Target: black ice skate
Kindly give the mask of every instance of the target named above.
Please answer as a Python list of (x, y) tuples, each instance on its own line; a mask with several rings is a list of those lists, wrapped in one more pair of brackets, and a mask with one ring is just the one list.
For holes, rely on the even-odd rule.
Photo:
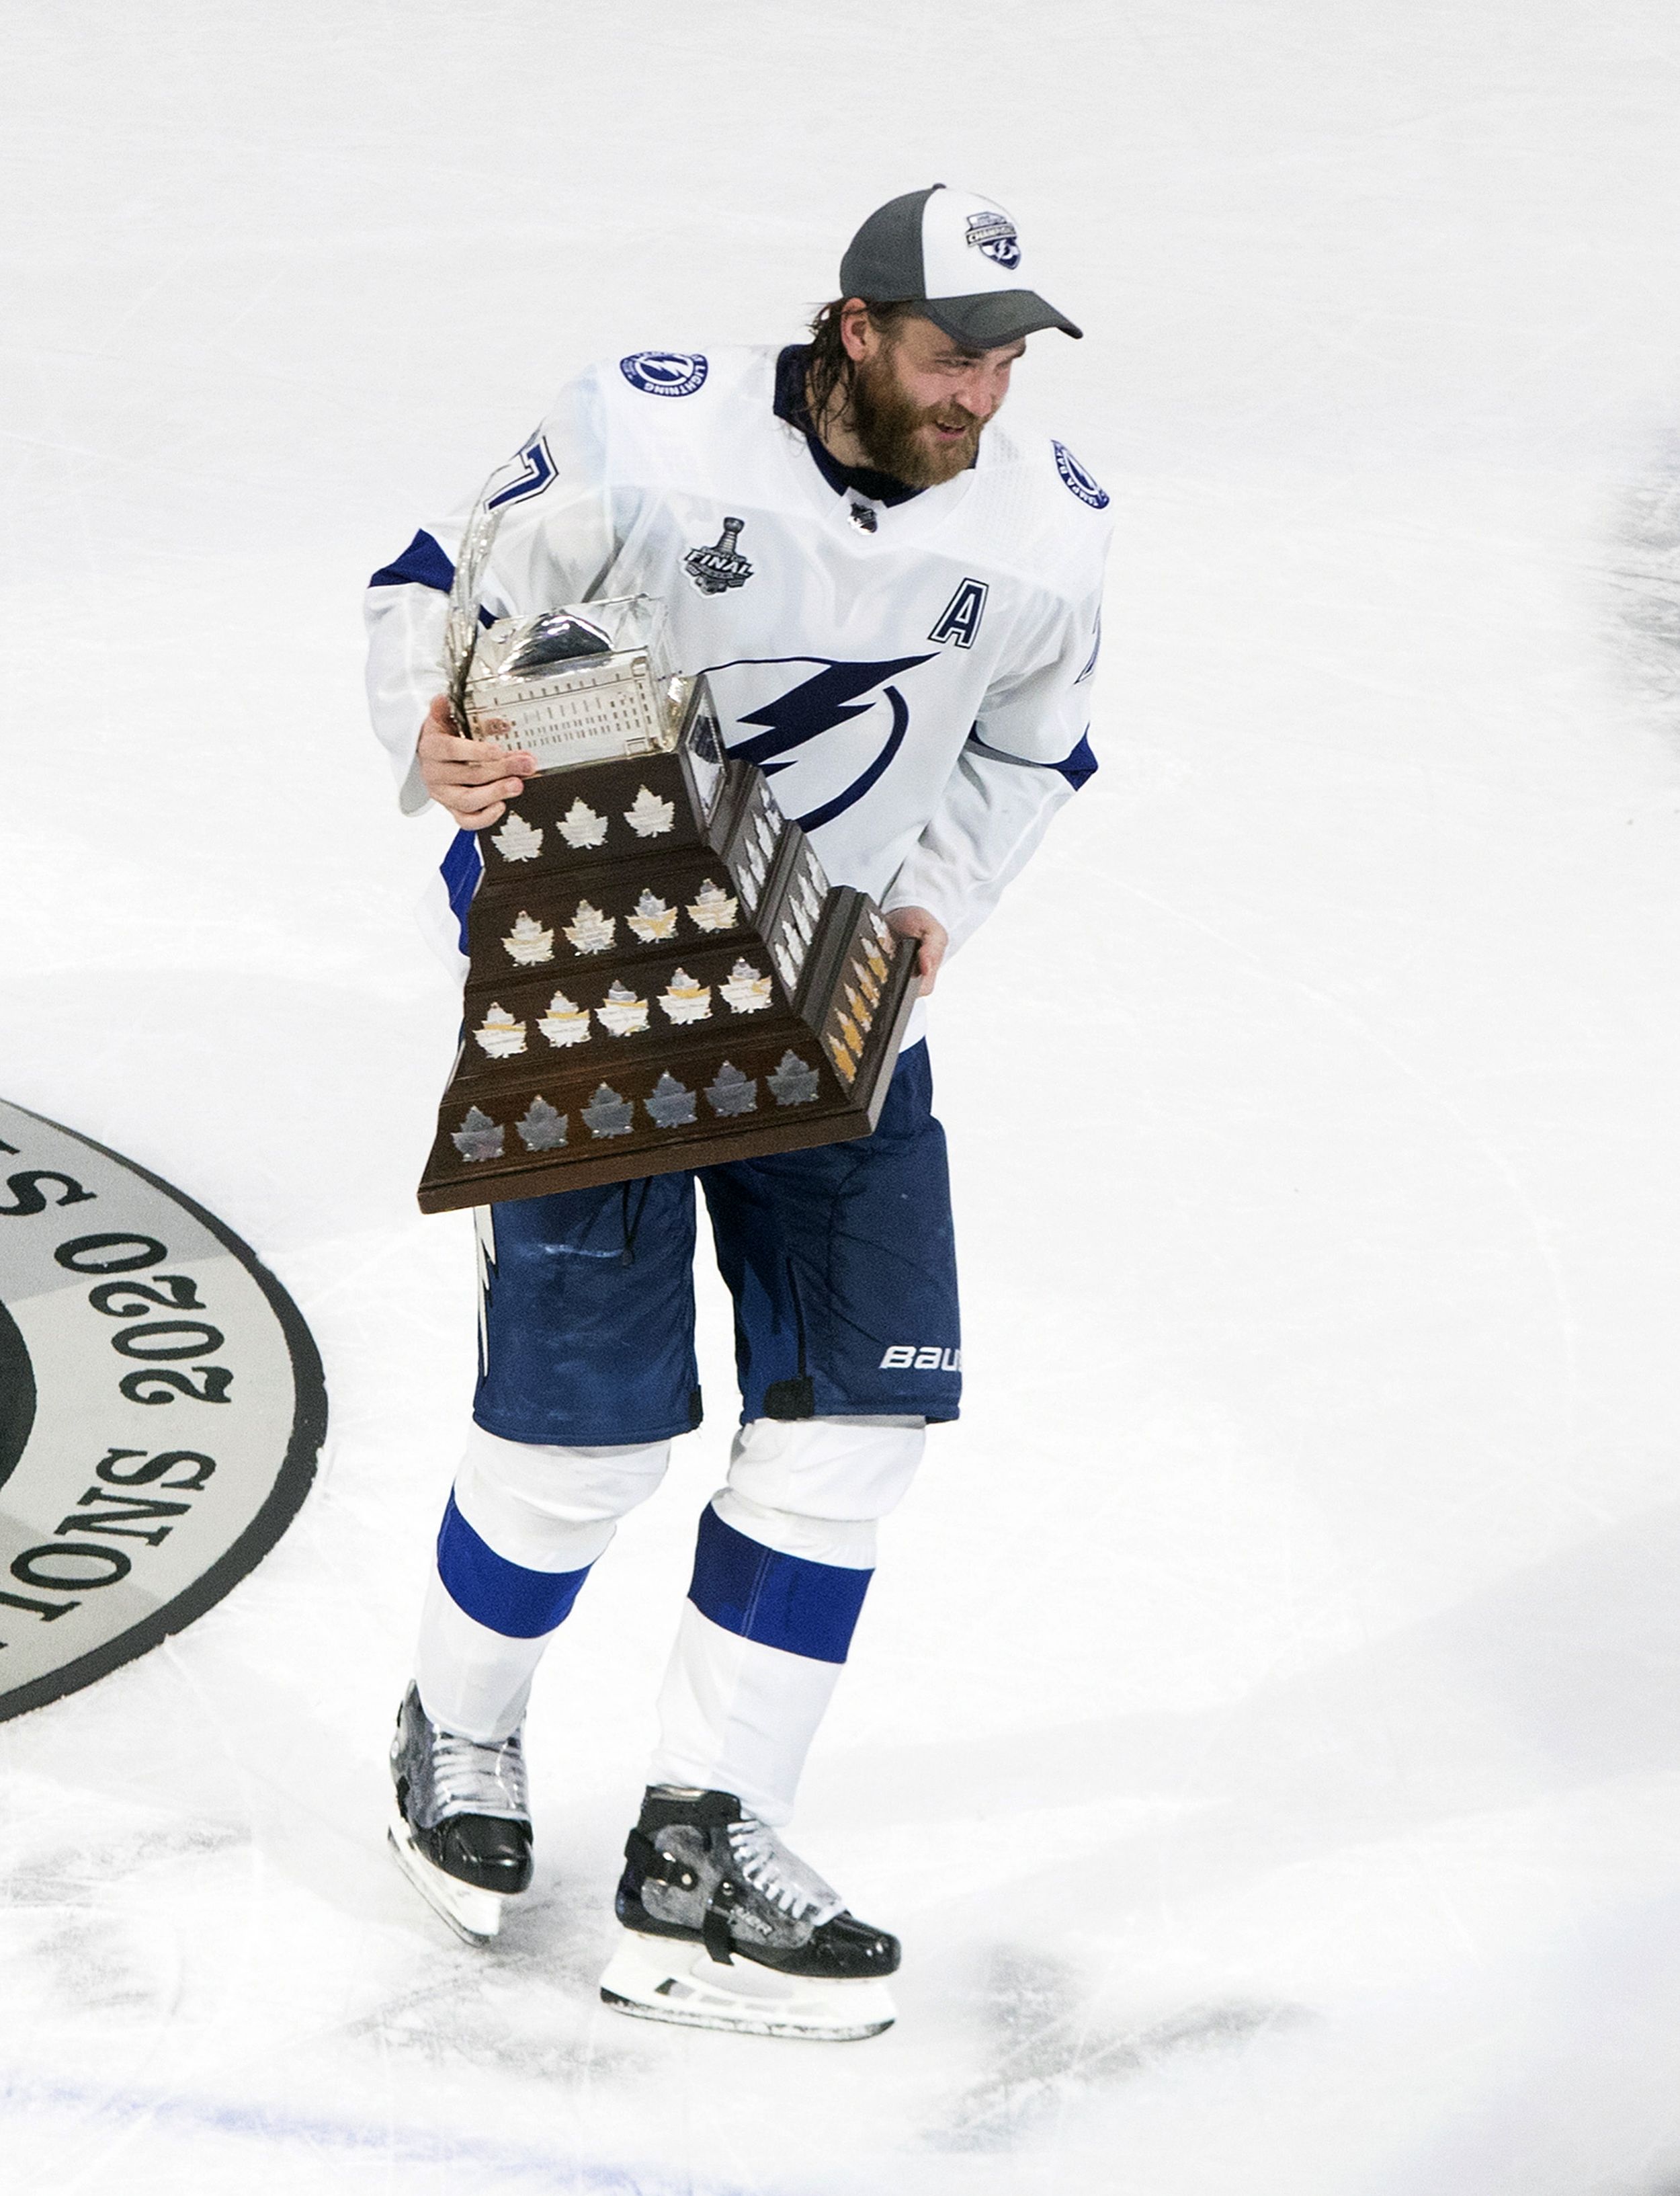
[(485, 1943), (498, 1934), (506, 1900), (528, 1888), (532, 1875), (532, 1835), (520, 1733), (499, 1742), (480, 1742), (431, 1725), (412, 1683), (399, 1709), (390, 1759), (397, 1805), (389, 1838), (397, 1861), (424, 1898), (456, 1932), (470, 1942)]
[(626, 1864), (615, 1904), (627, 1933), (601, 1979), (604, 2002), (634, 2016), (771, 2036), (851, 2041), (880, 2033), (896, 2016), (886, 1979), (899, 1965), (898, 1940), (855, 1919), (835, 1893), (730, 1794), (653, 1786), (626, 1846)]

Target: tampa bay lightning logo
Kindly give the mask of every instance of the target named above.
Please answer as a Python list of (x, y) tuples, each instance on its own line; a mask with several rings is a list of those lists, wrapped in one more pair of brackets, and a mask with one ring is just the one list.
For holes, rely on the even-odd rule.
[(1053, 442), (1052, 446), (1059, 474), (1064, 483), (1076, 497), (1092, 509), (1100, 510), (1109, 506), (1110, 495), (1060, 442)]
[(1019, 265), (1021, 256), (1017, 229), (1007, 216), (994, 210), (968, 215), (966, 224), (966, 242), (996, 263), (1011, 271)]
[(620, 361), (620, 370), (632, 386), (649, 396), (674, 398), (690, 396), (703, 386), (709, 368), (704, 355), (671, 351), (649, 350), (631, 355)]
[[(730, 754), (762, 768), (767, 777), (794, 773), (776, 791), (785, 812), (808, 832), (832, 821), (862, 800), (886, 773), (902, 748), (910, 722), (910, 707), (898, 683), (932, 653), (866, 662), (812, 657), (736, 662), (707, 669), (726, 725)], [(769, 701), (757, 701), (771, 682), (778, 690)], [(804, 677), (790, 677), (796, 667), (811, 667)], [(844, 726), (849, 728), (840, 738), (824, 739)]]

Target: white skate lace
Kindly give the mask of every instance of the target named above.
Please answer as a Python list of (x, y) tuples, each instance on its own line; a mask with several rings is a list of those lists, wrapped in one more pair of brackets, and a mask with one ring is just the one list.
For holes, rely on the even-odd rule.
[(727, 1830), (732, 1856), (745, 1881), (794, 1921), (811, 1916), (813, 1927), (820, 1927), (844, 1910), (844, 1900), (812, 1869), (782, 1845), (769, 1827), (753, 1816), (747, 1815), (728, 1824)]
[(482, 1742), (434, 1726), (430, 1737), (434, 1806), (439, 1820), (459, 1812), (528, 1817), (528, 1779), (519, 1732), (501, 1742)]

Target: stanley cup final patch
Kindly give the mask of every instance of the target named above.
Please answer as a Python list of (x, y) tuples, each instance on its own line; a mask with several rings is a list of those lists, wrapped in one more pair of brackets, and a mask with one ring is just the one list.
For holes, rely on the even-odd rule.
[(738, 544), (745, 523), (741, 517), (725, 517), (717, 543), (691, 548), (684, 558), (684, 568), (698, 592), (711, 597), (743, 586), (753, 575), (753, 564), (739, 552)]
[(77, 1690), (160, 1643), (210, 1609), (265, 1555), (295, 1516), (310, 1484), (326, 1425), (327, 1403), (318, 1353), (297, 1308), (245, 1244), (192, 1200), (133, 1163), (65, 1128), (0, 1101), (0, 1720)]

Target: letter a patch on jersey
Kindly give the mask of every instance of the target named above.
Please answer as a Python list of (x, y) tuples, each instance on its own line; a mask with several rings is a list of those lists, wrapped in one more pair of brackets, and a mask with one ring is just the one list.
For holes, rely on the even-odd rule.
[(963, 650), (972, 647), (980, 627), (989, 592), (987, 584), (970, 577), (964, 577), (930, 633), (929, 639), (939, 644), (950, 640)]

